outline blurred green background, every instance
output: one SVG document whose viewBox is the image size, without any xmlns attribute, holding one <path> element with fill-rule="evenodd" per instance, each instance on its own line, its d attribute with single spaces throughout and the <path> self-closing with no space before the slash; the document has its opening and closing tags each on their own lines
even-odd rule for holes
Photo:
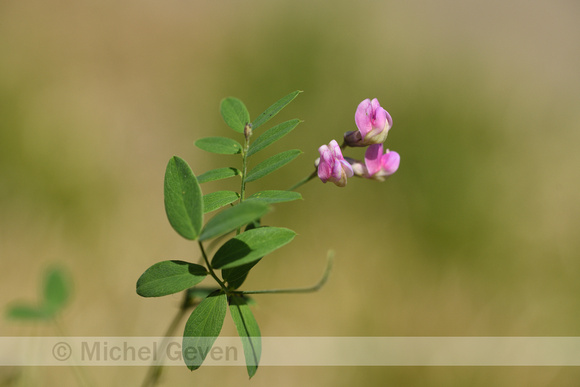
<svg viewBox="0 0 580 387">
<path fill-rule="evenodd" d="M 287 138 L 258 158 L 293 147 L 305 153 L 278 173 L 249 186 L 249 190 L 284 189 L 310 172 L 319 146 L 354 128 L 354 112 L 360 100 L 376 97 L 395 119 L 385 146 L 402 154 L 401 169 L 385 183 L 352 179 L 344 189 L 314 181 L 300 189 L 306 201 L 279 204 L 265 222 L 295 229 L 299 234 L 293 243 L 256 266 L 245 288 L 311 286 L 322 273 L 327 248 L 336 250 L 335 269 L 326 288 L 314 295 L 260 296 L 255 314 L 264 336 L 580 336 L 580 237 L 580 156 L 578 152 L 580 112 L 580 3 L 573 1 L 331 1 L 91 1 L 3 0 L 0 5 L 0 306 L 17 299 L 36 299 L 42 270 L 55 261 L 67 266 L 74 277 L 75 297 L 62 316 L 70 336 L 157 336 L 163 333 L 180 301 L 179 296 L 145 300 L 135 295 L 135 281 L 148 266 L 163 259 L 197 260 L 198 248 L 175 234 L 164 216 L 162 183 L 165 166 L 172 154 L 186 159 L 196 174 L 239 162 L 235 156 L 209 156 L 192 145 L 198 137 L 235 135 L 221 120 L 218 107 L 221 98 L 232 95 L 243 100 L 254 117 L 279 98 L 296 89 L 305 90 L 274 122 L 298 117 L 304 120 Z M 168 368 L 163 385 L 218 385 L 288 386 L 415 385 L 450 386 L 579 385 L 578 368 L 363 367 L 261 368 L 250 383 L 243 368 L 206 367 L 192 374 L 184 367 Z M 0 369 L 0 382 L 19 374 L 38 386 L 74 385 L 73 372 L 59 368 L 23 369 Z M 97 385 L 138 385 L 143 379 L 145 368 L 86 368 Z M 1 319 L 1 336 L 56 335 L 50 325 L 21 324 Z M 203 189 L 235 189 L 238 182 L 226 181 Z M 236 333 L 228 318 L 222 334 Z"/>
</svg>

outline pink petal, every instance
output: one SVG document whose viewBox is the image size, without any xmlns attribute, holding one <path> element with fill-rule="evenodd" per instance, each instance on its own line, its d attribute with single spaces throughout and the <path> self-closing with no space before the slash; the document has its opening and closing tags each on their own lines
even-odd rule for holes
<svg viewBox="0 0 580 387">
<path fill-rule="evenodd" d="M 375 109 L 374 119 L 372 123 L 373 128 L 384 130 L 387 122 L 387 114 L 386 110 L 381 107 L 379 107 L 376 111 Z"/>
<path fill-rule="evenodd" d="M 400 162 L 400 156 L 397 152 L 393 151 L 387 151 L 381 158 L 382 169 L 389 175 L 393 174 L 398 170 Z"/>
<path fill-rule="evenodd" d="M 335 160 L 333 165 L 332 166 L 332 181 L 339 181 L 342 177 L 343 172 L 342 170 L 341 163 Z"/>
<path fill-rule="evenodd" d="M 332 161 L 332 153 L 328 146 L 326 145 L 321 145 L 323 146 L 319 147 L 319 153 L 321 157 L 321 162 L 323 162 L 323 161 L 328 163 L 331 159 Z"/>
<path fill-rule="evenodd" d="M 388 123 L 386 130 L 390 130 L 390 129 L 393 125 L 393 121 L 391 116 L 385 109 L 387 123 Z"/>
<path fill-rule="evenodd" d="M 330 165 L 326 163 L 321 161 L 318 167 L 318 177 L 325 183 L 330 178 L 331 174 L 331 170 Z"/>
<path fill-rule="evenodd" d="M 318 175 L 321 180 L 326 183 L 326 181 L 330 178 L 331 174 L 331 167 L 332 157 L 331 152 L 327 145 L 323 145 L 319 147 L 320 159 L 318 167 Z"/>
<path fill-rule="evenodd" d="M 366 99 L 360 103 L 357 108 L 355 115 L 355 123 L 361 134 L 363 139 L 368 132 L 372 129 L 371 118 L 372 120 L 372 108 L 370 99 Z"/>
<path fill-rule="evenodd" d="M 383 144 L 373 144 L 368 147 L 365 153 L 365 164 L 368 170 L 369 175 L 373 175 L 379 171 L 380 171 L 382 167 L 381 162 L 381 158 L 383 151 Z"/>
<path fill-rule="evenodd" d="M 325 184 L 328 180 L 340 187 L 345 187 L 348 177 L 352 177 L 354 173 L 352 166 L 344 159 L 340 147 L 336 141 L 332 140 L 328 145 L 323 145 L 319 147 L 320 158 L 318 163 L 317 175 Z"/>
<path fill-rule="evenodd" d="M 340 147 L 336 141 L 337 140 L 332 140 L 329 144 L 329 148 L 332 154 L 333 158 L 340 160 L 344 160 Z"/>
<path fill-rule="evenodd" d="M 347 161 L 343 160 L 341 160 L 340 163 L 347 177 L 352 177 L 354 174 L 353 168 L 352 167 Z"/>
</svg>

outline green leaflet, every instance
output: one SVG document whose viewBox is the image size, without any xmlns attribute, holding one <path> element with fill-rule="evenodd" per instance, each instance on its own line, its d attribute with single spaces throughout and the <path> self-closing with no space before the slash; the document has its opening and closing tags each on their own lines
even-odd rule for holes
<svg viewBox="0 0 580 387">
<path fill-rule="evenodd" d="M 230 269 L 222 269 L 222 277 L 228 284 L 228 286 L 234 289 L 238 289 L 243 283 L 246 279 L 248 275 L 250 270 L 261 260 L 258 259 L 246 264 L 239 266 L 234 267 Z"/>
<path fill-rule="evenodd" d="M 261 135 L 251 144 L 247 155 L 250 156 L 265 148 L 281 138 L 287 134 L 295 128 L 301 121 L 297 119 L 294 119 L 280 124 L 269 129 Z"/>
<path fill-rule="evenodd" d="M 208 213 L 212 211 L 216 210 L 226 205 L 230 204 L 239 199 L 239 193 L 232 191 L 217 191 L 203 196 L 204 204 L 204 213 Z"/>
<path fill-rule="evenodd" d="M 248 374 L 251 379 L 257 370 L 261 355 L 261 333 L 258 325 L 245 299 L 240 296 L 234 295 L 230 297 L 230 312 L 238 333 L 242 341 Z"/>
<path fill-rule="evenodd" d="M 202 231 L 199 240 L 202 241 L 217 237 L 232 231 L 245 225 L 265 215 L 271 208 L 266 204 L 255 201 L 247 201 L 227 209 L 219 213 L 209 220 Z"/>
<path fill-rule="evenodd" d="M 249 113 L 247 109 L 241 100 L 233 97 L 229 97 L 222 100 L 220 106 L 220 112 L 224 120 L 228 126 L 234 130 L 239 133 L 244 133 L 245 124 L 250 123 L 250 117 Z"/>
<path fill-rule="evenodd" d="M 208 182 L 213 181 L 224 179 L 238 175 L 241 175 L 241 172 L 237 168 L 229 167 L 219 168 L 208 171 L 197 177 L 198 183 L 200 184 Z"/>
<path fill-rule="evenodd" d="M 169 162 L 166 169 L 164 184 L 164 198 L 166 214 L 171 225 L 178 234 L 187 239 L 191 240 L 195 240 L 198 236 L 202 226 L 203 208 L 203 202 L 201 189 L 195 176 L 186 162 L 175 155 Z"/>
<path fill-rule="evenodd" d="M 137 294 L 143 297 L 159 297 L 176 293 L 190 288 L 201 282 L 206 277 L 208 273 L 205 267 L 195 264 L 182 261 L 173 260 L 159 262 L 147 269 L 141 276 L 137 282 L 136 288 Z"/>
<path fill-rule="evenodd" d="M 195 143 L 196 146 L 201 149 L 212 153 L 223 154 L 236 154 L 241 153 L 242 147 L 238 142 L 232 139 L 224 137 L 208 137 L 197 140 Z"/>
<path fill-rule="evenodd" d="M 37 305 L 33 305 L 28 303 L 17 302 L 9 306 L 6 313 L 9 318 L 24 320 L 46 320 L 55 317 L 63 308 L 69 300 L 71 292 L 71 281 L 68 274 L 64 269 L 57 266 L 54 266 L 47 269 L 44 276 L 43 290 L 41 302 Z"/>
<path fill-rule="evenodd" d="M 6 317 L 18 320 L 47 320 L 53 317 L 53 314 L 42 305 L 40 306 L 21 303 L 14 303 L 7 308 Z"/>
<path fill-rule="evenodd" d="M 273 117 L 293 100 L 302 91 L 295 91 L 287 95 L 282 98 L 268 108 L 256 118 L 252 124 L 254 130 L 260 126 L 265 123 Z"/>
<path fill-rule="evenodd" d="M 215 254 L 212 260 L 212 267 L 219 269 L 227 269 L 247 264 L 259 259 L 266 255 L 290 242 L 295 237 L 296 233 L 290 229 L 274 227 L 262 227 L 247 231 L 229 240 L 221 246 Z"/>
<path fill-rule="evenodd" d="M 234 267 L 230 269 L 222 269 L 222 278 L 227 282 L 228 286 L 234 289 L 238 288 L 243 284 L 247 277 L 250 270 L 261 260 L 259 259 L 246 264 L 239 266 Z M 245 231 L 258 228 L 260 227 L 258 218 L 258 221 L 251 223 L 246 226 Z"/>
<path fill-rule="evenodd" d="M 46 309 L 54 314 L 61 309 L 67 302 L 70 296 L 70 283 L 65 273 L 61 268 L 53 267 L 47 270 L 45 279 L 44 294 L 44 304 Z"/>
<path fill-rule="evenodd" d="M 285 165 L 295 159 L 298 155 L 302 153 L 300 150 L 290 150 L 278 154 L 271 157 L 260 163 L 249 172 L 247 176 L 245 182 L 251 182 L 257 180 L 269 174 Z"/>
<path fill-rule="evenodd" d="M 274 190 L 267 190 L 265 191 L 261 191 L 254 194 L 247 198 L 247 200 L 255 200 L 260 201 L 266 203 L 276 203 L 285 202 L 302 199 L 302 197 L 300 193 L 292 191 Z"/>
<path fill-rule="evenodd" d="M 211 294 L 206 298 L 194 309 L 186 323 L 183 338 L 182 352 L 184 361 L 189 369 L 193 371 L 200 367 L 211 349 L 221 330 L 225 318 L 227 307 L 227 295 L 218 291 Z"/>
</svg>

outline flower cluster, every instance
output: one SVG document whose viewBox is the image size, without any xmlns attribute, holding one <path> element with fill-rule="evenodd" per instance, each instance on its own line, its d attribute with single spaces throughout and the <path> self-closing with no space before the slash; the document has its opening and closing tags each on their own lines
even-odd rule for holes
<svg viewBox="0 0 580 387">
<path fill-rule="evenodd" d="M 334 139 L 328 145 L 324 145 L 319 148 L 320 158 L 317 164 L 319 178 L 325 183 L 329 180 L 340 187 L 345 187 L 348 177 L 356 176 L 379 181 L 383 181 L 389 176 L 396 172 L 400 163 L 400 155 L 396 152 L 387 150 L 383 154 L 383 144 L 393 124 L 390 114 L 381 106 L 376 98 L 372 100 L 366 99 L 358 105 L 355 115 L 355 122 L 358 130 L 344 133 L 344 144 L 340 147 Z M 368 147 L 365 152 L 364 162 L 342 156 L 342 149 L 349 147 Z"/>
</svg>

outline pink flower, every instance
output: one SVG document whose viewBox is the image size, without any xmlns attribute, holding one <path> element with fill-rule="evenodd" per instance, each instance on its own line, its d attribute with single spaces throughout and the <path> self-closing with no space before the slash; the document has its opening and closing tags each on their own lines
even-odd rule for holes
<svg viewBox="0 0 580 387">
<path fill-rule="evenodd" d="M 332 140 L 329 145 L 324 145 L 319 148 L 320 158 L 318 166 L 318 175 L 324 184 L 328 181 L 330 181 L 340 187 L 344 187 L 347 181 L 347 177 L 353 177 L 353 170 L 350 164 L 345 161 L 338 143 L 334 140 Z"/>
<path fill-rule="evenodd" d="M 385 109 L 381 107 L 377 99 L 366 99 L 358 105 L 355 115 L 355 122 L 359 131 L 350 131 L 345 133 L 344 138 L 346 143 L 350 146 L 357 147 L 383 143 L 386 139 L 389 131 L 393 124 L 391 116 Z"/>
<path fill-rule="evenodd" d="M 398 170 L 400 162 L 400 155 L 396 152 L 387 150 L 383 155 L 383 144 L 375 144 L 368 147 L 365 153 L 365 164 L 367 171 L 368 177 L 374 179 L 382 181 L 387 177 L 393 174 Z"/>
</svg>

